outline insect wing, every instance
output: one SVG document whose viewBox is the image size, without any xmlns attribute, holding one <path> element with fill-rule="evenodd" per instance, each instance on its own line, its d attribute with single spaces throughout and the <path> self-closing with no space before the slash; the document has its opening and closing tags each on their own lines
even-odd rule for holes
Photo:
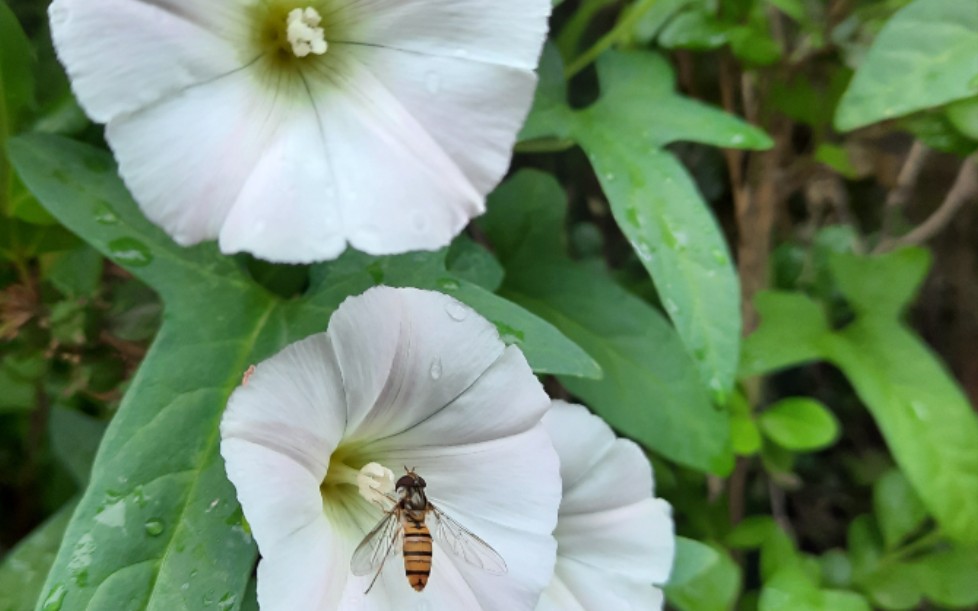
<svg viewBox="0 0 978 611">
<path fill-rule="evenodd" d="M 396 553 L 399 548 L 397 544 L 400 538 L 401 528 L 400 521 L 396 512 L 390 512 L 367 534 L 355 550 L 351 560 L 351 571 L 354 575 L 363 576 L 379 570 L 389 555 Z"/>
<path fill-rule="evenodd" d="M 490 546 L 483 540 L 468 530 L 446 514 L 429 503 L 429 510 L 428 514 L 431 518 L 431 530 L 433 539 L 446 549 L 469 564 L 493 574 L 501 575 L 507 573 L 507 567 L 503 558 Z"/>
</svg>

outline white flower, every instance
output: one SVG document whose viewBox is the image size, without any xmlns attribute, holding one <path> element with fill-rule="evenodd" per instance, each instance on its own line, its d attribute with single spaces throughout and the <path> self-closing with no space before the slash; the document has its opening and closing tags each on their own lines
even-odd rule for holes
<svg viewBox="0 0 978 611">
<path fill-rule="evenodd" d="M 541 598 L 537 611 L 618 611 L 662 609 L 663 593 L 651 584 L 664 584 L 670 572 L 675 551 L 675 539 L 670 505 L 665 501 L 654 497 L 652 472 L 648 460 L 634 442 L 616 438 L 608 425 L 581 406 L 556 401 L 543 420 L 560 458 L 563 494 L 555 536 L 558 542 L 557 562 L 553 580 Z"/>
<path fill-rule="evenodd" d="M 558 459 L 540 420 L 551 404 L 517 347 L 505 347 L 493 325 L 456 300 L 437 292 L 379 287 L 344 302 L 330 320 L 328 330 L 291 345 L 258 366 L 249 380 L 232 394 L 221 425 L 221 453 L 262 556 L 258 569 L 258 599 L 263 610 L 312 611 L 339 609 L 532 610 L 553 573 L 556 545 L 552 535 L 560 498 Z M 357 490 L 374 500 L 390 486 L 390 476 L 382 466 L 404 475 L 403 467 L 414 468 L 426 481 L 431 502 L 492 546 L 509 566 L 506 575 L 494 575 L 467 564 L 435 540 L 432 572 L 426 589 L 418 594 L 408 586 L 401 557 L 390 559 L 370 593 L 363 595 L 373 575 L 354 577 L 349 569 L 354 548 L 383 513 Z"/>
<path fill-rule="evenodd" d="M 551 0 L 55 0 L 50 7 L 53 40 L 82 106 L 93 119 L 107 124 L 106 136 L 119 162 L 121 175 L 148 217 L 185 245 L 217 237 L 224 252 L 246 251 L 273 261 L 304 262 L 334 258 L 349 244 L 374 255 L 444 247 L 484 206 L 484 196 L 498 183 L 508 166 L 515 137 L 531 103 L 536 80 L 534 72 L 546 33 Z"/>
</svg>

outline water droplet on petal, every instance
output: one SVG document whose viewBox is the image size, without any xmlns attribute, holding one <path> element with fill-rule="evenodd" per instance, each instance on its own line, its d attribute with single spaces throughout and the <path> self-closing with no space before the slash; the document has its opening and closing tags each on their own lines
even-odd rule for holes
<svg viewBox="0 0 978 611">
<path fill-rule="evenodd" d="M 164 523 L 161 519 L 155 518 L 146 521 L 144 525 L 146 533 L 151 536 L 158 536 L 163 533 L 164 529 Z"/>
<path fill-rule="evenodd" d="M 440 358 L 435 358 L 432 362 L 430 366 L 429 372 L 432 380 L 437 380 L 441 378 L 443 372 L 443 368 L 442 363 Z"/>
<path fill-rule="evenodd" d="M 120 238 L 110 242 L 108 245 L 111 257 L 121 264 L 136 267 L 143 267 L 151 263 L 153 258 L 148 247 L 142 243 L 132 238 Z"/>
<path fill-rule="evenodd" d="M 459 322 L 464 321 L 468 316 L 469 312 L 469 308 L 459 302 L 453 300 L 445 306 L 446 312 L 452 320 Z"/>
</svg>

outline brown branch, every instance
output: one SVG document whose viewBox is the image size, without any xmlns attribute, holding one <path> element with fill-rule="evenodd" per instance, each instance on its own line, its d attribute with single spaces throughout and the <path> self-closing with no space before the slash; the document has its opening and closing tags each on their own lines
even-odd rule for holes
<svg viewBox="0 0 978 611">
<path fill-rule="evenodd" d="M 963 205 L 978 196 L 978 156 L 973 156 L 966 159 L 963 163 L 952 186 L 941 205 L 921 224 L 906 234 L 897 238 L 882 241 L 875 251 L 880 252 L 905 246 L 918 245 L 924 243 L 937 235 L 946 228 Z"/>
<path fill-rule="evenodd" d="M 930 150 L 917 139 L 911 147 L 898 175 L 894 188 L 888 193 L 883 214 L 883 219 L 881 235 L 884 242 L 892 232 L 892 226 L 900 210 L 904 208 L 908 202 L 920 175 Z"/>
</svg>

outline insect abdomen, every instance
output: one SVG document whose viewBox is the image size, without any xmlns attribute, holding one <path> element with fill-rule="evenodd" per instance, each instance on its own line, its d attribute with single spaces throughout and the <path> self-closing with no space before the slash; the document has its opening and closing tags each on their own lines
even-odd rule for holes
<svg viewBox="0 0 978 611">
<path fill-rule="evenodd" d="M 422 522 L 415 522 L 411 520 L 404 520 L 403 527 L 403 550 L 405 573 L 409 582 L 413 589 L 419 592 L 425 588 L 430 574 L 432 561 L 432 538 L 428 527 Z"/>
</svg>

